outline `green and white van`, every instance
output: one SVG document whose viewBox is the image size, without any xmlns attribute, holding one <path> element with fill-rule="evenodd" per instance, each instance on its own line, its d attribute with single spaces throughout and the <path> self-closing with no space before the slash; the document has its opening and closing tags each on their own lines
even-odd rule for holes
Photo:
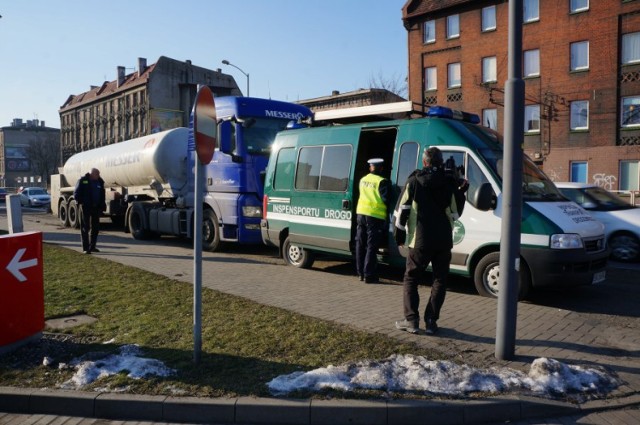
<svg viewBox="0 0 640 425">
<path fill-rule="evenodd" d="M 386 177 L 390 179 L 398 196 L 410 173 L 421 166 L 421 155 L 425 147 L 438 146 L 446 160 L 451 157 L 470 185 L 464 213 L 454 226 L 451 272 L 472 278 L 478 293 L 487 296 L 497 296 L 502 205 L 502 177 L 503 159 L 502 140 L 498 133 L 478 125 L 478 117 L 435 106 L 422 118 L 294 129 L 280 132 L 275 140 L 266 172 L 261 229 L 263 241 L 268 245 L 277 246 L 286 262 L 297 267 L 311 267 L 316 253 L 326 253 L 351 258 L 354 252 L 354 240 L 359 179 L 368 172 L 367 159 L 377 157 L 384 158 Z M 523 168 L 523 192 L 521 254 L 520 298 L 524 298 L 531 288 L 595 284 L 605 280 L 608 251 L 605 243 L 603 226 L 578 205 L 564 197 L 550 180 L 529 158 L 525 157 Z M 387 244 L 379 253 L 380 262 L 404 267 L 403 255 L 394 242 L 391 225 Z"/>
</svg>

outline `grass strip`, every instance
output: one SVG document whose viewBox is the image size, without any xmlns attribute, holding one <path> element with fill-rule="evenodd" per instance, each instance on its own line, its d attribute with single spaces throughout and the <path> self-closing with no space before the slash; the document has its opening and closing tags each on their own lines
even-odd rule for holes
<svg viewBox="0 0 640 425">
<path fill-rule="evenodd" d="M 98 319 L 95 323 L 68 329 L 0 357 L 0 386 L 41 387 L 53 388 L 71 377 L 73 369 L 55 367 L 88 352 L 115 352 L 120 345 L 139 344 L 146 357 L 158 359 L 177 371 L 177 375 L 136 380 L 127 377 L 125 373 L 99 380 L 86 389 L 105 388 L 136 394 L 202 396 L 215 397 L 268 396 L 267 382 L 279 375 L 360 360 L 385 358 L 394 353 L 410 353 L 427 356 L 435 360 L 443 358 L 441 354 L 381 335 L 369 333 L 273 307 L 205 288 L 202 294 L 202 354 L 200 364 L 193 363 L 193 291 L 191 285 L 94 256 L 88 256 L 54 245 L 44 244 L 45 319 L 49 319 L 85 313 Z M 54 364 L 43 366 L 43 356 L 53 356 Z M 314 395 L 301 393 L 292 395 L 306 397 Z M 364 394 L 352 394 L 347 396 L 368 396 Z"/>
</svg>

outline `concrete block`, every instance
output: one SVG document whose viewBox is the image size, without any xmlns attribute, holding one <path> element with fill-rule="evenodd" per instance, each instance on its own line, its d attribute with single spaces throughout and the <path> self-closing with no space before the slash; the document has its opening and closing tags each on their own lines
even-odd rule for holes
<svg viewBox="0 0 640 425">
<path fill-rule="evenodd" d="M 310 416 L 311 400 L 282 399 L 242 397 L 237 400 L 236 407 L 235 424 L 268 424 L 291 425 L 305 425 L 310 423 Z"/>
<path fill-rule="evenodd" d="M 503 422 L 521 420 L 521 410 L 520 401 L 515 397 L 502 397 L 500 398 L 490 398 L 470 401 L 464 404 L 464 423 Z"/>
<path fill-rule="evenodd" d="M 30 396 L 33 391 L 33 389 L 24 388 L 0 387 L 0 411 L 10 413 L 29 413 L 29 402 Z"/>
<path fill-rule="evenodd" d="M 535 418 L 546 417 L 569 416 L 579 413 L 580 409 L 579 406 L 564 402 L 531 397 L 521 396 L 521 414 L 522 418 Z"/>
<path fill-rule="evenodd" d="M 388 414 L 388 425 L 455 425 L 464 423 L 463 402 L 451 401 L 442 402 L 438 401 L 422 400 L 395 400 L 387 402 Z"/>
<path fill-rule="evenodd" d="M 311 406 L 310 425 L 387 425 L 387 401 L 353 400 L 311 400 Z"/>
<path fill-rule="evenodd" d="M 29 411 L 32 413 L 71 416 L 93 417 L 94 413 L 94 402 L 99 393 L 92 392 L 70 391 L 37 390 L 32 393 L 29 402 Z"/>
<path fill-rule="evenodd" d="M 99 395 L 95 400 L 95 417 L 100 418 L 128 420 L 162 421 L 163 406 L 166 396 L 151 396 L 141 395 L 104 393 Z"/>
<path fill-rule="evenodd" d="M 167 397 L 163 404 L 163 421 L 174 422 L 207 423 L 233 423 L 235 419 L 235 410 L 236 398 L 210 398 L 188 397 Z"/>
</svg>

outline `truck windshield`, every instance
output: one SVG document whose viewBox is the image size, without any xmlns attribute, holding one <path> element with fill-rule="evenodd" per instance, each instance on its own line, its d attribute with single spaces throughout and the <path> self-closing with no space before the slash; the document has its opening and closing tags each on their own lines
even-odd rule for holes
<svg viewBox="0 0 640 425">
<path fill-rule="evenodd" d="M 522 191 L 523 201 L 550 202 L 566 201 L 566 199 L 559 191 L 553 183 L 533 162 L 526 154 L 523 159 Z M 503 151 L 500 149 L 479 149 L 480 153 L 498 176 L 503 180 L 503 168 L 504 164 Z"/>
<path fill-rule="evenodd" d="M 244 143 L 248 154 L 259 154 L 268 155 L 277 132 L 285 129 L 289 119 L 284 119 L 280 120 L 271 118 L 267 119 L 261 118 L 252 118 L 247 120 L 243 127 L 243 131 Z"/>
</svg>

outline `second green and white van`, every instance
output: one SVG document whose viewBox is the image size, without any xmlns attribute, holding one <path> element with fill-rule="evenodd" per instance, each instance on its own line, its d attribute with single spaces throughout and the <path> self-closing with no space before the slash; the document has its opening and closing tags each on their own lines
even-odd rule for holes
<svg viewBox="0 0 640 425">
<path fill-rule="evenodd" d="M 397 197 L 410 173 L 421 166 L 421 157 L 424 147 L 439 146 L 445 160 L 453 157 L 458 170 L 470 183 L 464 215 L 454 225 L 451 272 L 471 278 L 480 295 L 497 297 L 502 206 L 502 171 L 504 166 L 501 135 L 477 124 L 477 115 L 458 114 L 447 108 L 435 107 L 423 118 L 294 129 L 279 133 L 274 143 L 266 172 L 261 229 L 263 241 L 268 245 L 277 246 L 286 262 L 297 267 L 310 267 L 317 253 L 331 254 L 348 258 L 353 257 L 358 182 L 368 171 L 366 159 L 376 157 L 384 158 L 386 176 L 392 183 Z M 521 236 L 520 298 L 524 298 L 531 288 L 586 285 L 605 281 L 608 251 L 605 245 L 604 227 L 583 209 L 563 196 L 546 175 L 525 156 L 523 170 L 523 198 Z M 387 244 L 379 251 L 379 261 L 392 265 L 404 266 L 403 252 L 395 245 L 390 228 Z"/>
</svg>

